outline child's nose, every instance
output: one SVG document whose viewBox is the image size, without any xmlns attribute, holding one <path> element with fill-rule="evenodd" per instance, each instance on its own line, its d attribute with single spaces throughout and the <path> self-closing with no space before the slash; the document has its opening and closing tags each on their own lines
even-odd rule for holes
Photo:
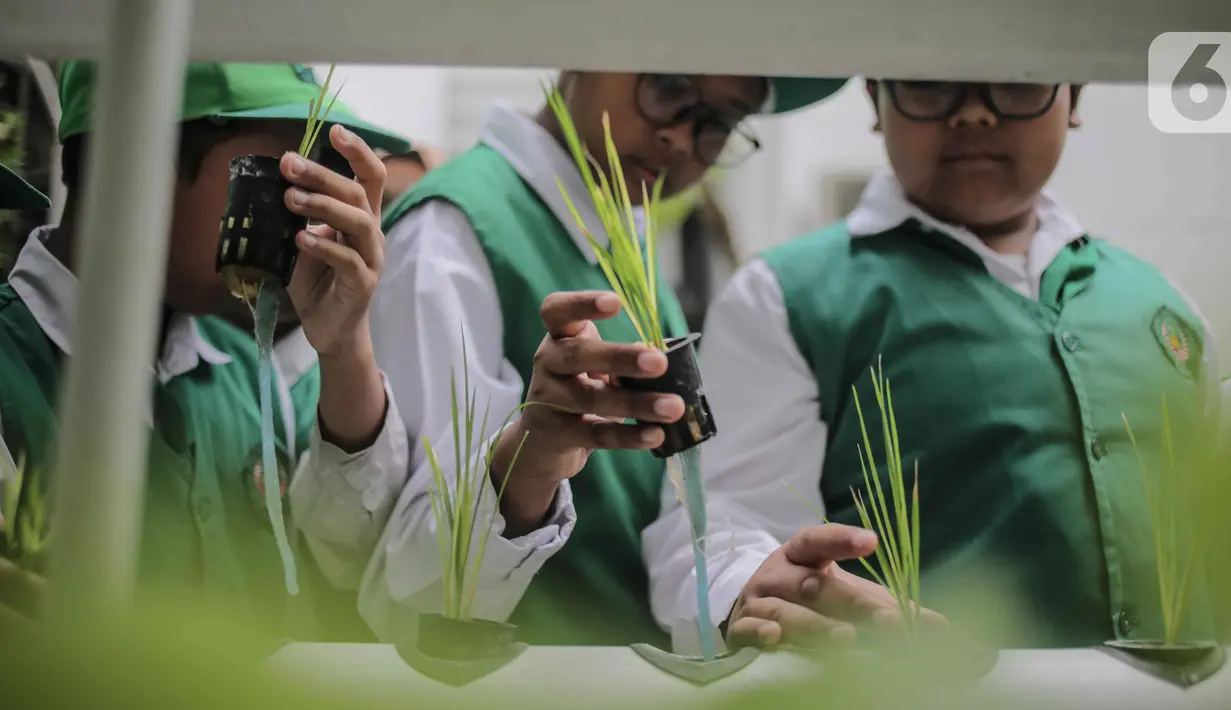
<svg viewBox="0 0 1231 710">
<path fill-rule="evenodd" d="M 693 156 L 694 150 L 694 128 L 692 122 L 687 121 L 678 125 L 658 129 L 658 140 L 676 160 L 685 159 Z"/>
<path fill-rule="evenodd" d="M 953 115 L 950 120 L 950 127 L 969 126 L 974 125 L 990 127 L 996 124 L 997 118 L 978 91 L 971 90 L 967 92 L 963 103 Z"/>
</svg>

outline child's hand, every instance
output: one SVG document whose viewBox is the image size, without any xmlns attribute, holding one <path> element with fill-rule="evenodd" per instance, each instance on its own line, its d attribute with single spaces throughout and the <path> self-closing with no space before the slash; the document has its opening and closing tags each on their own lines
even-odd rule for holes
<svg viewBox="0 0 1231 710">
<path fill-rule="evenodd" d="M 837 524 L 824 524 L 803 529 L 765 561 L 745 586 L 730 615 L 726 641 L 730 647 L 746 646 L 769 647 L 784 644 L 807 647 L 826 642 L 849 643 L 856 638 L 856 624 L 869 624 L 888 629 L 900 628 L 901 618 L 896 601 L 885 587 L 840 569 L 836 561 L 864 558 L 876 551 L 876 534 L 861 528 Z M 945 618 L 924 608 L 919 615 L 923 622 L 941 627 L 947 625 Z"/>
<path fill-rule="evenodd" d="M 356 177 L 350 180 L 294 153 L 283 156 L 280 166 L 284 175 L 294 186 L 284 197 L 290 211 L 325 223 L 298 234 L 297 239 L 301 252 L 288 292 L 309 341 L 322 356 L 371 350 L 368 316 L 369 305 L 383 265 L 384 236 L 380 226 L 380 208 L 386 176 L 384 165 L 363 140 L 340 125 L 334 125 L 329 132 L 331 142 L 348 161 Z"/>
<path fill-rule="evenodd" d="M 621 311 L 617 295 L 606 292 L 565 292 L 548 295 L 540 311 L 547 334 L 535 355 L 533 371 L 520 419 L 504 434 L 494 454 L 493 477 L 501 480 L 516 447 L 526 438 L 501 503 L 507 526 L 506 532 L 535 529 L 550 508 L 558 483 L 578 473 L 593 449 L 651 449 L 663 443 L 662 427 L 622 423 L 624 419 L 669 423 L 683 417 L 684 405 L 679 396 L 637 392 L 612 384 L 617 377 L 660 377 L 668 365 L 664 353 L 640 345 L 602 342 L 593 321 L 611 318 Z"/>
</svg>

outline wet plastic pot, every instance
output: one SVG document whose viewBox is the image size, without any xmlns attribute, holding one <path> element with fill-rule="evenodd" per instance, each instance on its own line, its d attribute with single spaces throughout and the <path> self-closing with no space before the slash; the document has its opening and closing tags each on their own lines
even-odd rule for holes
<svg viewBox="0 0 1231 710">
<path fill-rule="evenodd" d="M 1226 662 L 1225 648 L 1213 641 L 1201 642 L 1179 642 L 1170 644 L 1160 640 L 1115 640 L 1105 642 L 1103 650 L 1118 659 L 1144 672 L 1181 687 L 1189 687 L 1207 679 L 1223 667 Z"/>
<path fill-rule="evenodd" d="M 296 234 L 307 227 L 307 218 L 293 213 L 285 205 L 285 193 L 292 185 L 281 175 L 279 158 L 255 155 L 243 155 L 231 160 L 228 198 L 221 226 L 215 267 L 234 294 L 245 295 L 242 284 L 257 284 L 272 279 L 284 288 L 289 284 L 299 252 L 296 243 Z"/>
<path fill-rule="evenodd" d="M 423 653 L 445 660 L 469 660 L 502 655 L 515 641 L 516 626 L 508 624 L 476 619 L 466 620 L 451 619 L 439 614 L 420 614 L 417 632 L 417 646 Z"/>
<path fill-rule="evenodd" d="M 407 664 L 422 675 L 452 686 L 459 687 L 484 677 L 502 668 L 517 658 L 528 646 L 515 640 L 516 627 L 508 624 L 476 619 L 468 620 L 451 619 L 439 614 L 422 613 L 417 615 L 415 627 L 408 640 L 395 645 L 398 653 Z"/>
<path fill-rule="evenodd" d="M 648 644 L 635 644 L 629 647 L 643 659 L 666 673 L 699 686 L 703 686 L 728 677 L 752 664 L 761 655 L 759 650 L 749 647 L 720 654 L 712 661 L 706 661 L 699 657 L 673 654 Z"/>
<path fill-rule="evenodd" d="M 716 424 L 704 393 L 695 345 L 701 336 L 697 332 L 685 337 L 673 338 L 666 340 L 667 370 L 661 377 L 649 379 L 635 378 L 621 378 L 620 385 L 626 388 L 637 391 L 679 395 L 685 403 L 685 415 L 675 422 L 664 426 L 665 438 L 663 444 L 651 452 L 656 456 L 664 459 L 693 448 L 710 439 L 717 433 Z"/>
</svg>

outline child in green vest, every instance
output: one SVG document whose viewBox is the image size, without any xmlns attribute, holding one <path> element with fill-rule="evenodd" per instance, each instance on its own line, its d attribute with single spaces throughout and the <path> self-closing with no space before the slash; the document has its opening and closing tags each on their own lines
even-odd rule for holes
<svg viewBox="0 0 1231 710">
<path fill-rule="evenodd" d="M 1072 214 L 1043 190 L 1061 157 L 1067 130 L 1078 125 L 1079 86 L 870 80 L 867 84 L 892 169 L 871 181 L 856 210 L 840 223 L 767 251 L 736 274 L 709 312 L 701 360 L 709 399 L 721 432 L 703 451 L 704 479 L 710 495 L 709 567 L 713 624 L 726 624 L 730 643 L 778 644 L 819 628 L 849 637 L 852 625 L 816 610 L 816 595 L 854 583 L 851 573 L 792 557 L 798 538 L 817 534 L 818 508 L 833 522 L 859 525 L 853 492 L 865 489 L 858 451 L 863 444 L 852 389 L 857 391 L 887 487 L 871 370 L 881 363 L 890 382 L 908 488 L 917 462 L 924 603 L 952 620 L 983 621 L 972 598 L 982 579 L 997 579 L 996 615 L 1021 622 L 990 633 L 994 642 L 1010 646 L 1087 645 L 1110 639 L 1160 637 L 1157 585 L 1144 489 L 1121 413 L 1129 419 L 1150 465 L 1159 460 L 1161 394 L 1166 393 L 1180 450 L 1201 445 L 1217 415 L 1215 341 L 1195 307 L 1154 268 L 1087 232 Z M 665 627 L 687 629 L 696 617 L 689 533 L 684 512 L 675 505 L 645 535 L 656 617 Z"/>
<path fill-rule="evenodd" d="M 40 595 L 40 578 L 20 568 L 10 560 L 0 556 L 0 634 L 24 629 L 28 614 L 29 601 Z M 45 210 L 51 206 L 50 200 L 7 166 L 0 165 L 0 210 Z M 9 490 L 9 477 L 16 472 L 16 465 L 4 442 L 0 439 L 0 539 L 7 539 L 6 521 L 3 514 L 13 502 L 5 498 Z"/>
<path fill-rule="evenodd" d="M 661 427 L 619 424 L 600 417 L 669 423 L 683 414 L 679 398 L 636 395 L 609 385 L 608 376 L 654 376 L 666 370 L 663 355 L 642 350 L 630 321 L 621 314 L 596 260 L 561 196 L 557 176 L 597 239 L 606 239 L 552 112 L 546 105 L 533 117 L 499 105 L 490 113 L 477 146 L 428 174 L 383 217 L 389 239 L 388 266 L 373 306 L 374 344 L 410 426 L 447 451 L 450 425 L 449 369 L 461 370 L 463 340 L 468 353 L 470 377 L 480 408 L 490 401 L 489 421 L 499 422 L 523 401 L 548 402 L 596 416 L 571 415 L 546 406 L 525 409 L 495 454 L 493 478 L 502 481 L 512 445 L 529 435 L 502 500 L 473 613 L 478 618 L 512 621 L 530 643 L 602 645 L 661 641 L 662 634 L 649 613 L 639 534 L 658 512 L 664 464 L 647 452 L 661 441 Z M 760 146 L 744 120 L 750 113 L 792 110 L 833 93 L 844 81 L 736 77 L 564 72 L 559 87 L 581 137 L 605 167 L 602 115 L 607 112 L 628 185 L 650 184 L 665 173 L 665 195 L 675 194 L 698 181 L 711 166 L 735 164 Z M 413 457 L 411 479 L 379 544 L 361 595 L 361 612 L 377 634 L 391 639 L 405 610 L 440 606 L 439 565 L 428 488 L 431 478 L 421 451 Z M 660 286 L 660 306 L 666 332 L 680 336 L 686 327 L 678 303 Z"/>
<path fill-rule="evenodd" d="M 275 360 L 275 429 L 279 471 L 293 526 L 303 533 L 315 555 L 300 555 L 300 581 L 322 576 L 339 587 L 351 584 L 350 556 L 337 556 L 354 539 L 369 534 L 352 513 L 337 526 L 332 511 L 339 505 L 348 511 L 384 489 L 400 489 L 407 470 L 407 434 L 373 356 L 366 312 L 383 262 L 383 235 L 378 224 L 385 170 L 370 146 L 404 151 L 405 142 L 355 118 L 339 101 L 329 115 L 328 140 L 353 169 L 353 181 L 295 154 L 319 86 L 307 68 L 289 64 L 193 64 L 187 69 L 173 199 L 160 349 L 153 367 L 148 472 L 141 558 L 142 591 L 155 595 L 189 592 L 241 614 L 249 612 L 273 634 L 284 635 L 289 596 L 263 494 L 256 347 L 247 306 L 233 296 L 214 270 L 219 224 L 226 203 L 231 159 L 246 154 L 282 156 L 281 170 L 292 186 L 284 197 L 289 210 L 323 223 L 297 235 L 300 253 L 283 316 L 302 325 L 281 340 Z M 60 69 L 61 139 L 68 197 L 62 224 L 37 230 L 18 256 L 9 281 L 0 290 L 0 429 L 11 459 L 23 462 L 26 475 L 44 483 L 55 444 L 55 404 L 65 357 L 71 356 L 78 283 L 73 271 L 77 256 L 95 64 L 69 61 Z M 387 511 L 371 508 L 372 519 L 383 521 Z"/>
</svg>

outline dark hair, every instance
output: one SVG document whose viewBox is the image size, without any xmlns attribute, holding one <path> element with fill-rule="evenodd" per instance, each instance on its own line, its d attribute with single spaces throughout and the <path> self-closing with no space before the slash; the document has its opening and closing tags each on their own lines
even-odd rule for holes
<svg viewBox="0 0 1231 710">
<path fill-rule="evenodd" d="M 177 161 L 177 170 L 181 179 L 191 182 L 198 177 L 206 155 L 216 146 L 245 132 L 247 121 L 221 121 L 209 118 L 204 118 L 181 123 Z M 86 157 L 88 146 L 87 140 L 88 134 L 78 134 L 63 141 L 61 156 L 62 179 L 70 194 L 81 185 L 84 178 Z"/>
</svg>

